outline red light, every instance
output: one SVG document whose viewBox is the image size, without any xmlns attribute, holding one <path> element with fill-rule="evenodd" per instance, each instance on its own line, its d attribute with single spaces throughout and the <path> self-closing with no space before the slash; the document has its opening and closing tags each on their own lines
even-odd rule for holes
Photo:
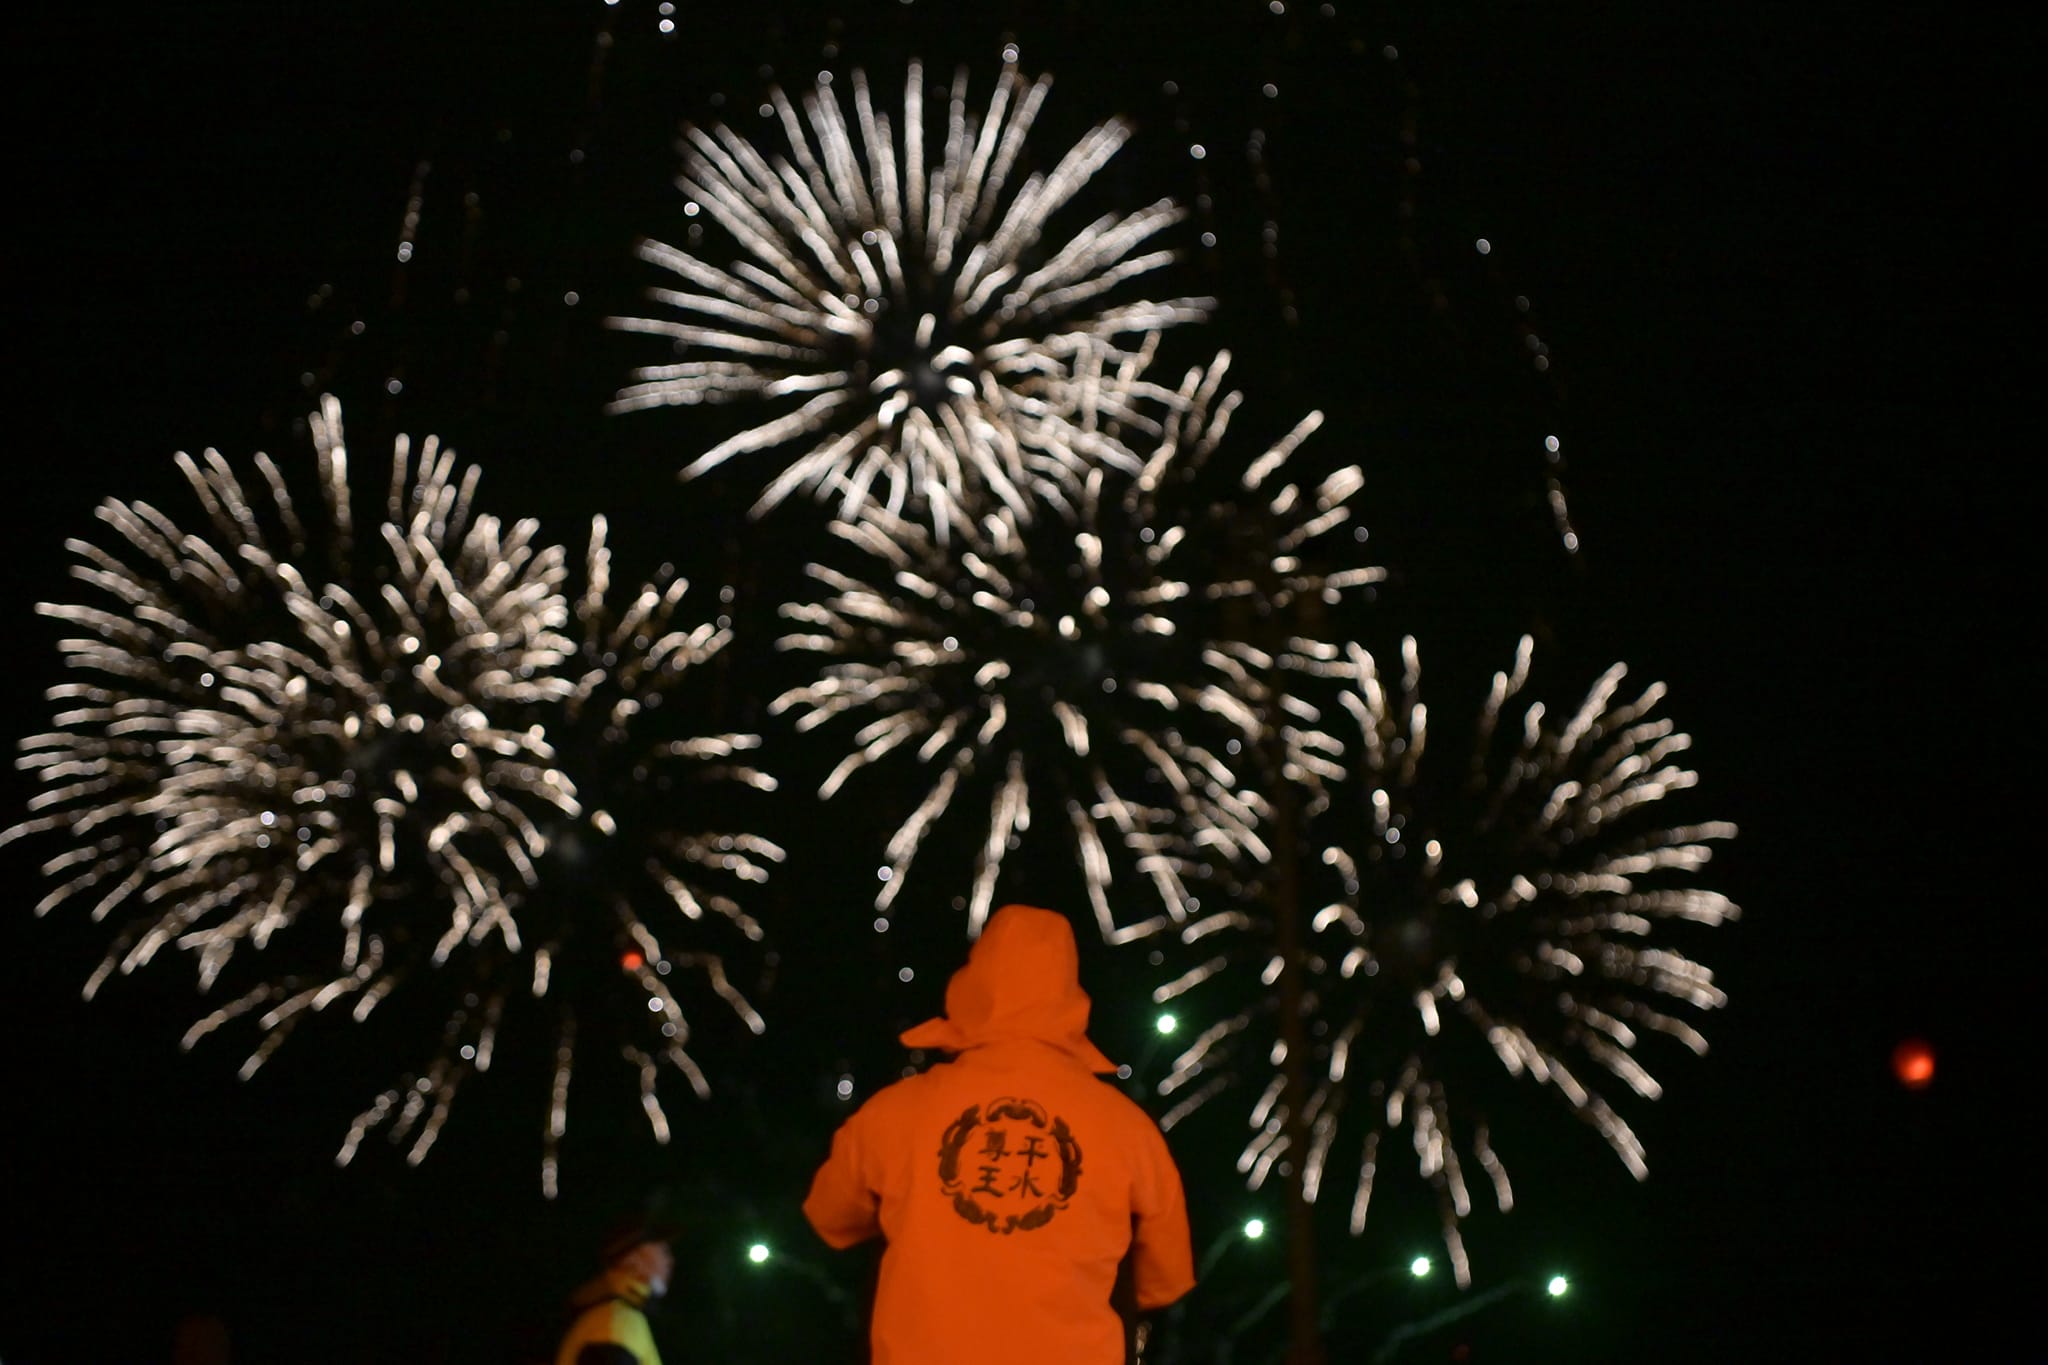
<svg viewBox="0 0 2048 1365">
<path fill-rule="evenodd" d="M 1930 1044 L 1919 1038 L 1908 1038 L 1897 1045 L 1892 1056 L 1892 1067 L 1896 1078 L 1901 1085 L 1910 1090 L 1921 1090 L 1931 1085 L 1935 1074 L 1935 1053 Z"/>
<path fill-rule="evenodd" d="M 645 964 L 645 957 L 638 951 L 628 950 L 620 956 L 620 963 L 622 968 L 628 971 L 639 971 Z"/>
</svg>

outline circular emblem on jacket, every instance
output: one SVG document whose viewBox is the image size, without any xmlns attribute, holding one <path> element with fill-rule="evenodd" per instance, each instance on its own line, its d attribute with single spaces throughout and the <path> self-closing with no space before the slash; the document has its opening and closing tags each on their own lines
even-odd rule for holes
<svg viewBox="0 0 2048 1365">
<path fill-rule="evenodd" d="M 1073 1198 L 1082 1172 L 1081 1146 L 1065 1121 L 1029 1098 L 999 1097 L 983 1105 L 969 1105 L 947 1127 L 940 1142 L 938 1175 L 959 1217 L 1003 1235 L 1042 1228 Z"/>
</svg>

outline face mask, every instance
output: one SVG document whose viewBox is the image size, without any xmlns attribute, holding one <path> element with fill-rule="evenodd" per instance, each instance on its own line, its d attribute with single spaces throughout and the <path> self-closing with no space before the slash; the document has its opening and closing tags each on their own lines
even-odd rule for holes
<svg viewBox="0 0 2048 1365">
<path fill-rule="evenodd" d="M 653 1277 L 648 1282 L 648 1293 L 650 1300 L 659 1298 L 665 1295 L 668 1286 L 665 1277 Z"/>
</svg>

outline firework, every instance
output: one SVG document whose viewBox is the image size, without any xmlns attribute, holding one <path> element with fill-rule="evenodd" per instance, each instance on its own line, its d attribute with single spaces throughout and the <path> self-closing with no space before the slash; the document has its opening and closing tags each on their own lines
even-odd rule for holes
<svg viewBox="0 0 2048 1365">
<path fill-rule="evenodd" d="M 1281 722 L 1260 681 L 1272 660 L 1226 632 L 1231 611 L 1312 591 L 1333 596 L 1379 578 L 1378 569 L 1313 570 L 1310 553 L 1347 526 L 1360 478 L 1349 468 L 1307 488 L 1282 481 L 1287 461 L 1320 419 L 1315 415 L 1229 477 L 1218 501 L 1199 477 L 1220 445 L 1240 395 L 1221 392 L 1227 357 L 1191 372 L 1176 390 L 1148 384 L 1141 356 L 1120 354 L 1088 379 L 1100 391 L 1096 409 L 1129 425 L 1117 438 L 1139 446 L 1127 471 L 1096 466 L 1075 494 L 1028 524 L 1002 508 L 957 533 L 951 551 L 922 526 L 881 513 L 833 529 L 864 556 L 856 574 L 818 563 L 808 571 L 828 596 L 783 608 L 805 630 L 779 643 L 829 659 L 817 680 L 783 694 L 771 709 L 797 712 L 800 731 L 847 719 L 853 747 L 820 787 L 827 798 L 863 768 L 885 760 L 918 764 L 930 785 L 889 842 L 876 909 L 889 913 L 935 826 L 956 806 L 988 812 L 967 903 L 969 935 L 976 934 L 992 903 L 1005 854 L 1049 805 L 1072 840 L 1064 852 L 1081 867 L 1104 940 L 1118 943 L 1149 934 L 1199 908 L 1184 874 L 1210 859 L 1264 858 L 1259 805 L 1234 768 Z M 1125 856 L 1150 885 L 1159 913 L 1122 923 L 1110 907 L 1114 857 Z M 1255 565 L 1235 571 L 1247 522 L 1269 527 Z"/>
<path fill-rule="evenodd" d="M 707 668 L 732 641 L 729 617 L 687 626 L 676 621 L 689 584 L 669 575 L 639 588 L 623 611 L 613 611 L 605 520 L 592 524 L 583 591 L 574 606 L 575 650 L 564 673 L 572 685 L 550 712 L 547 731 L 573 799 L 542 827 L 546 848 L 533 877 L 509 897 L 518 921 L 537 928 L 531 956 L 451 1015 L 442 1045 L 424 1072 L 405 1076 L 356 1118 L 340 1155 L 345 1164 L 370 1132 L 387 1124 L 393 1140 L 429 1133 L 468 1070 L 487 1070 L 494 1034 L 507 1007 L 529 999 L 540 1007 L 552 1043 L 550 1097 L 541 1168 L 543 1194 L 559 1192 L 559 1151 L 577 1059 L 593 1048 L 620 1056 L 638 1080 L 640 1103 L 656 1141 L 667 1143 L 672 1129 L 658 1092 L 664 1064 L 683 1076 L 700 1099 L 711 1095 L 708 1079 L 692 1053 L 691 993 L 714 999 L 758 1035 L 765 1021 L 727 971 L 734 952 L 757 957 L 764 930 L 737 898 L 784 857 L 782 848 L 757 835 L 728 828 L 692 828 L 697 822 L 730 820 L 737 792 L 775 790 L 774 779 L 747 761 L 760 739 L 749 733 L 698 734 L 692 708 Z"/>
<path fill-rule="evenodd" d="M 336 991 L 376 1000 L 383 940 L 364 925 L 382 886 L 445 885 L 446 924 L 429 936 L 438 960 L 462 943 L 514 932 L 499 892 L 541 849 L 535 821 L 567 800 L 543 736 L 493 718 L 567 692 L 559 669 L 570 653 L 561 551 L 533 545 L 535 527 L 470 516 L 475 470 L 457 481 L 453 457 L 429 440 L 409 480 L 409 444 L 399 442 L 372 567 L 359 574 L 340 408 L 330 401 L 312 423 L 328 535 L 315 552 L 278 468 L 265 456 L 255 461 L 272 498 L 269 528 L 225 459 L 177 457 L 219 545 L 146 504 L 108 500 L 98 511 L 116 546 L 69 540 L 77 576 L 104 605 L 43 605 L 39 611 L 80 632 L 59 642 L 66 665 L 85 679 L 52 689 L 57 729 L 23 740 L 21 762 L 45 783 L 19 833 L 61 829 L 76 845 L 49 867 L 63 879 L 38 908 L 90 897 L 93 918 L 134 918 L 88 985 L 88 995 L 114 970 L 132 971 L 170 943 L 195 951 L 203 989 L 243 950 L 265 950 L 275 935 L 315 922 L 345 969 Z"/>
<path fill-rule="evenodd" d="M 1572 713 L 1552 719 L 1541 702 L 1521 703 L 1533 650 L 1524 638 L 1512 669 L 1497 675 L 1478 720 L 1469 766 L 1446 774 L 1425 760 L 1429 714 L 1419 695 L 1420 654 L 1406 639 L 1397 681 L 1362 647 L 1308 649 L 1289 662 L 1334 684 L 1349 733 L 1347 781 L 1329 786 L 1310 826 L 1324 880 L 1305 893 L 1304 998 L 1314 1023 L 1302 1177 L 1305 1196 L 1315 1200 L 1339 1141 L 1358 1153 L 1350 1226 L 1362 1232 L 1386 1136 L 1406 1124 L 1420 1168 L 1441 1202 L 1444 1238 L 1461 1285 L 1470 1277 L 1459 1223 L 1472 1208 L 1467 1169 L 1476 1164 L 1503 1212 L 1513 1205 L 1512 1185 L 1483 1116 L 1486 1098 L 1529 1080 L 1553 1089 L 1605 1139 L 1637 1179 L 1647 1174 L 1642 1145 L 1599 1087 L 1612 1081 L 1649 1100 L 1662 1090 L 1639 1056 L 1646 1034 L 1664 1034 L 1698 1054 L 1707 1044 L 1683 1014 L 1723 1003 L 1710 970 L 1657 939 L 1679 921 L 1711 926 L 1737 917 L 1736 906 L 1696 881 L 1729 823 L 1665 824 L 1659 803 L 1697 780 L 1678 760 L 1691 740 L 1655 714 L 1665 689 L 1657 683 L 1624 700 L 1621 664 L 1604 673 Z M 1292 1160 L 1272 1009 L 1256 1004 L 1210 1027 L 1178 1058 L 1160 1090 L 1172 1099 L 1168 1127 L 1228 1088 L 1234 1065 L 1274 1072 L 1253 1105 L 1240 1170 L 1257 1186 L 1279 1160 Z M 1258 924 L 1233 910 L 1191 923 L 1182 935 L 1202 960 L 1154 993 L 1160 1001 L 1237 975 L 1228 943 L 1255 944 Z M 1270 987 L 1279 967 L 1264 948 L 1251 948 L 1248 968 Z"/>
<path fill-rule="evenodd" d="M 774 405 L 774 414 L 704 452 L 683 473 L 694 476 L 736 457 L 788 446 L 798 449 L 760 495 L 758 513 L 800 489 L 838 501 L 841 516 L 857 517 L 878 495 L 891 515 L 926 519 L 940 539 L 997 505 L 1029 521 L 1034 487 L 1051 475 L 1077 479 L 1095 457 L 1091 436 L 1058 401 L 1062 375 L 1082 353 L 1107 340 L 1124 344 L 1205 314 L 1209 300 L 1119 301 L 1124 285 L 1173 259 L 1151 243 L 1183 213 L 1164 198 L 1136 212 L 1103 214 L 1060 243 L 1047 240 L 1055 219 L 1130 136 L 1119 120 L 1093 128 L 1048 171 L 1025 174 L 1025 142 L 1051 80 L 1027 81 L 1006 63 L 986 111 L 969 111 L 964 70 L 943 102 L 943 132 L 928 123 L 924 72 L 910 64 L 898 127 L 871 97 L 864 73 L 853 72 L 851 114 L 827 74 L 798 109 L 779 88 L 770 95 L 789 149 L 771 159 L 730 128 L 692 129 L 682 189 L 736 243 L 741 256 L 726 268 L 659 241 L 643 244 L 642 257 L 680 277 L 683 287 L 652 292 L 675 317 L 613 319 L 614 327 L 669 337 L 684 356 L 637 372 L 612 409 L 754 400 Z"/>
<path fill-rule="evenodd" d="M 99 510 L 113 543 L 66 542 L 95 601 L 39 608 L 76 633 L 59 642 L 74 680 L 51 689 L 55 728 L 23 740 L 20 763 L 43 783 L 28 818 L 3 837 L 61 833 L 68 844 L 43 869 L 56 884 L 37 910 L 78 903 L 121 926 L 85 993 L 173 948 L 193 958 L 202 995 L 223 1000 L 185 1034 L 185 1046 L 248 1016 L 259 1036 L 240 1073 L 250 1077 L 305 1020 L 342 1005 L 360 1023 L 397 989 L 452 995 L 437 1058 L 356 1124 L 341 1159 L 384 1117 L 419 1161 L 434 1144 L 463 1075 L 489 1068 L 505 1011 L 518 994 L 547 998 L 570 940 L 607 944 L 607 989 L 617 994 L 620 942 L 641 945 L 642 1020 L 656 1029 L 655 1052 L 703 1083 L 685 1051 L 682 1013 L 662 980 L 676 965 L 697 966 L 758 1026 L 712 956 L 672 953 L 605 883 L 564 885 L 588 861 L 576 852 L 618 832 L 620 822 L 593 795 L 626 805 L 612 768 L 695 765 L 712 780 L 766 781 L 731 759 L 752 737 L 681 738 L 648 755 L 636 719 L 725 642 L 722 629 L 671 630 L 680 588 L 647 589 L 615 623 L 604 605 L 609 560 L 594 534 L 587 593 L 571 608 L 563 551 L 536 543 L 537 526 L 473 513 L 477 474 L 432 440 L 396 442 L 388 491 L 371 545 L 359 546 L 340 407 L 328 398 L 312 421 L 323 517 L 308 528 L 276 464 L 256 456 L 268 501 L 256 500 L 217 452 L 177 461 L 202 508 L 204 531 L 188 531 L 150 504 L 109 500 Z M 713 913 L 759 933 L 728 898 L 698 889 L 696 867 L 756 875 L 772 847 L 739 836 L 685 836 L 646 830 L 644 870 L 684 915 Z M 554 990 L 565 1037 L 577 1002 Z M 665 1128 L 649 1084 L 649 1119 Z"/>
</svg>

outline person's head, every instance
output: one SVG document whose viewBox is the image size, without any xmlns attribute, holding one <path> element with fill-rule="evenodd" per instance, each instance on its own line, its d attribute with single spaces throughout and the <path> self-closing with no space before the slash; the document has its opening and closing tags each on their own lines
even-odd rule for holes
<svg viewBox="0 0 2048 1365">
<path fill-rule="evenodd" d="M 605 1268 L 609 1271 L 646 1284 L 651 1298 L 657 1298 L 665 1293 L 674 1269 L 674 1257 L 671 1244 L 676 1230 L 645 1220 L 632 1220 L 616 1228 L 604 1241 L 602 1252 Z"/>
<path fill-rule="evenodd" d="M 1117 1068 L 1085 1036 L 1092 1005 L 1079 980 L 1077 947 L 1070 920 L 1054 910 L 1012 904 L 995 911 L 970 950 L 967 963 L 949 979 L 945 995 L 945 1013 L 898 1035 L 905 1046 L 957 1052 L 988 1043 L 1033 1039 L 1061 1049 L 1095 1072 L 1112 1072 Z"/>
</svg>

